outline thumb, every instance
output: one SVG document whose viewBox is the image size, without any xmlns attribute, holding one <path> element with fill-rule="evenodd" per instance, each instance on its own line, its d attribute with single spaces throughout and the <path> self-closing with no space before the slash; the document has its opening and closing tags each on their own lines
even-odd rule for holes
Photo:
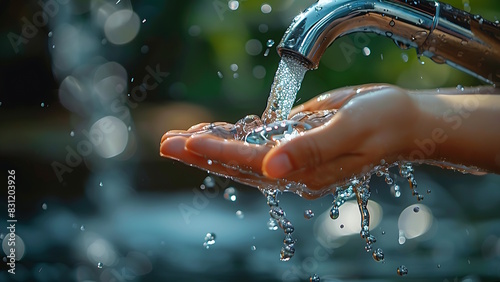
<svg viewBox="0 0 500 282">
<path fill-rule="evenodd" d="M 273 178 L 283 178 L 295 171 L 305 168 L 311 167 L 315 167 L 328 162 L 334 159 L 344 152 L 348 152 L 352 145 L 348 141 L 350 138 L 342 127 L 335 127 L 337 115 L 328 125 L 316 128 L 306 132 L 301 136 L 299 136 L 285 143 L 282 143 L 267 153 L 263 160 L 262 165 L 263 174 L 268 177 Z M 341 138 L 336 138 L 337 135 Z"/>
</svg>

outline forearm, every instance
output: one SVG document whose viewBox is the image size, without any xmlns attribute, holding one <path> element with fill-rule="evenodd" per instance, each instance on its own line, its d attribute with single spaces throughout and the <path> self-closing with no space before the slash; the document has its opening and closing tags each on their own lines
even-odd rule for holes
<svg viewBox="0 0 500 282">
<path fill-rule="evenodd" d="M 421 114 L 415 127 L 415 137 L 414 142 L 411 146 L 414 158 L 425 158 L 443 161 L 469 166 L 473 166 L 500 174 L 500 94 L 437 94 L 431 95 L 424 95 L 413 94 L 420 110 Z M 483 92 L 499 91 L 490 89 Z"/>
</svg>

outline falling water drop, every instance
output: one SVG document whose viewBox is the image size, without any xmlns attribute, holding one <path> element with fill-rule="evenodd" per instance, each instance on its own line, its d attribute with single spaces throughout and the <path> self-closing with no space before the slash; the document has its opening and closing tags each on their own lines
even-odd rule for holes
<svg viewBox="0 0 500 282">
<path fill-rule="evenodd" d="M 267 226 L 269 230 L 274 231 L 276 231 L 278 229 L 278 225 L 275 219 L 272 218 L 271 217 L 267 223 Z"/>
<path fill-rule="evenodd" d="M 102 180 L 99 184 L 100 187 L 103 187 L 103 183 Z"/>
<path fill-rule="evenodd" d="M 339 210 L 338 208 L 334 206 L 334 207 L 331 208 L 330 213 L 330 217 L 333 219 L 337 219 L 339 216 Z"/>
<path fill-rule="evenodd" d="M 48 34 L 48 37 L 52 37 L 53 36 L 53 32 L 51 30 Z"/>
<path fill-rule="evenodd" d="M 210 165 L 214 164 L 213 163 L 213 161 L 209 159 L 208 161 L 207 159 L 207 164 Z"/>
<path fill-rule="evenodd" d="M 71 131 L 70 134 L 71 137 L 74 137 L 75 136 L 75 132 L 73 131 Z"/>
<path fill-rule="evenodd" d="M 269 54 L 270 50 L 268 47 L 264 53 L 264 55 L 266 58 Z"/>
<path fill-rule="evenodd" d="M 309 219 L 313 218 L 315 214 L 314 213 L 313 211 L 309 209 L 310 210 L 305 210 L 304 213 L 304 218 Z"/>
<path fill-rule="evenodd" d="M 362 51 L 365 56 L 369 56 L 371 54 L 371 50 L 367 47 L 364 47 L 362 50 Z"/>
<path fill-rule="evenodd" d="M 221 71 L 218 71 L 217 73 L 218 77 L 222 79 L 223 77 L 223 75 Z"/>
<path fill-rule="evenodd" d="M 237 193 L 235 188 L 233 187 L 229 187 L 224 190 L 224 195 L 223 193 L 224 199 L 225 199 L 232 202 L 235 202 L 237 198 Z"/>
<path fill-rule="evenodd" d="M 41 105 L 42 108 L 45 107 L 45 103 L 42 102 Z"/>
<path fill-rule="evenodd" d="M 275 44 L 275 41 L 272 39 L 268 39 L 266 45 L 266 46 L 270 48 L 274 46 L 273 45 Z"/>
<path fill-rule="evenodd" d="M 207 249 L 211 248 L 209 247 L 215 244 L 215 240 L 216 236 L 215 233 L 207 233 L 205 236 L 203 246 Z"/>
<path fill-rule="evenodd" d="M 215 186 L 215 182 L 213 178 L 211 176 L 207 176 L 204 180 L 203 183 L 205 186 L 205 187 L 209 188 L 213 188 Z"/>
<path fill-rule="evenodd" d="M 83 225 L 81 225 L 80 229 L 81 231 L 85 231 L 85 226 Z"/>
<path fill-rule="evenodd" d="M 372 255 L 374 260 L 378 262 L 383 261 L 384 259 L 384 254 L 381 248 L 377 248 L 377 249 L 373 251 Z"/>
<path fill-rule="evenodd" d="M 406 266 L 402 265 L 398 267 L 397 270 L 397 274 L 401 276 L 404 276 L 408 274 L 408 270 Z"/>
<path fill-rule="evenodd" d="M 315 274 L 309 278 L 309 282 L 320 282 L 320 278 L 319 275 Z"/>
<path fill-rule="evenodd" d="M 241 210 L 237 210 L 239 211 L 236 211 L 236 215 L 238 219 L 244 219 L 244 214 Z"/>
<path fill-rule="evenodd" d="M 98 262 L 97 265 L 98 268 L 102 268 L 103 267 L 103 263 L 102 262 Z"/>
<path fill-rule="evenodd" d="M 257 249 L 255 245 L 252 245 L 250 249 L 252 250 L 250 251 L 255 251 Z"/>
<path fill-rule="evenodd" d="M 144 17 L 144 19 L 142 21 L 143 24 L 147 21 Z"/>
<path fill-rule="evenodd" d="M 42 209 L 45 210 L 47 210 L 47 204 L 45 203 L 42 204 Z"/>
<path fill-rule="evenodd" d="M 233 72 L 236 72 L 238 69 L 239 68 L 237 64 L 232 64 L 231 63 L 230 68 Z"/>
</svg>

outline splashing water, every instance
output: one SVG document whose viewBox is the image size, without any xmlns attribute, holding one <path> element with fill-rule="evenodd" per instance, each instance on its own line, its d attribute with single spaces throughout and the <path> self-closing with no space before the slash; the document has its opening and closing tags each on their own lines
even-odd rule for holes
<svg viewBox="0 0 500 282">
<path fill-rule="evenodd" d="M 408 274 L 408 270 L 406 266 L 402 265 L 398 267 L 397 270 L 397 274 L 401 276 L 404 276 Z"/>
<path fill-rule="evenodd" d="M 309 278 L 309 281 L 312 282 L 319 282 L 321 281 L 319 276 L 316 274 L 315 274 Z"/>
<path fill-rule="evenodd" d="M 215 233 L 207 233 L 205 236 L 203 246 L 207 249 L 208 249 L 213 245 L 215 244 L 215 240 L 216 236 Z"/>
<path fill-rule="evenodd" d="M 310 219 L 314 217 L 315 214 L 314 213 L 312 210 L 305 210 L 304 212 L 304 216 L 306 219 Z"/>
</svg>

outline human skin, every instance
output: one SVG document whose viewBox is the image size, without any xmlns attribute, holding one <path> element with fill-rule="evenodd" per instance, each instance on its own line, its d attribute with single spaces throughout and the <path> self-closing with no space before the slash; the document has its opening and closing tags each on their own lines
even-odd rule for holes
<svg viewBox="0 0 500 282">
<path fill-rule="evenodd" d="M 332 90 L 293 109 L 290 117 L 299 112 L 338 109 L 334 117 L 324 125 L 305 132 L 289 141 L 282 142 L 273 147 L 254 145 L 235 140 L 227 140 L 208 134 L 192 134 L 207 124 L 199 124 L 186 131 L 169 131 L 163 136 L 160 151 L 161 156 L 172 158 L 225 175 L 240 177 L 240 171 L 228 169 L 220 163 L 226 163 L 244 168 L 267 178 L 271 184 L 273 179 L 285 179 L 306 184 L 311 191 L 324 189 L 334 183 L 339 183 L 368 172 L 380 163 L 393 163 L 397 161 L 430 161 L 443 162 L 478 168 L 486 172 L 500 173 L 500 94 L 500 90 L 492 87 L 482 87 L 459 89 L 443 89 L 411 91 L 385 84 L 371 84 Z M 211 165 L 206 164 L 208 159 L 218 161 Z"/>
</svg>

